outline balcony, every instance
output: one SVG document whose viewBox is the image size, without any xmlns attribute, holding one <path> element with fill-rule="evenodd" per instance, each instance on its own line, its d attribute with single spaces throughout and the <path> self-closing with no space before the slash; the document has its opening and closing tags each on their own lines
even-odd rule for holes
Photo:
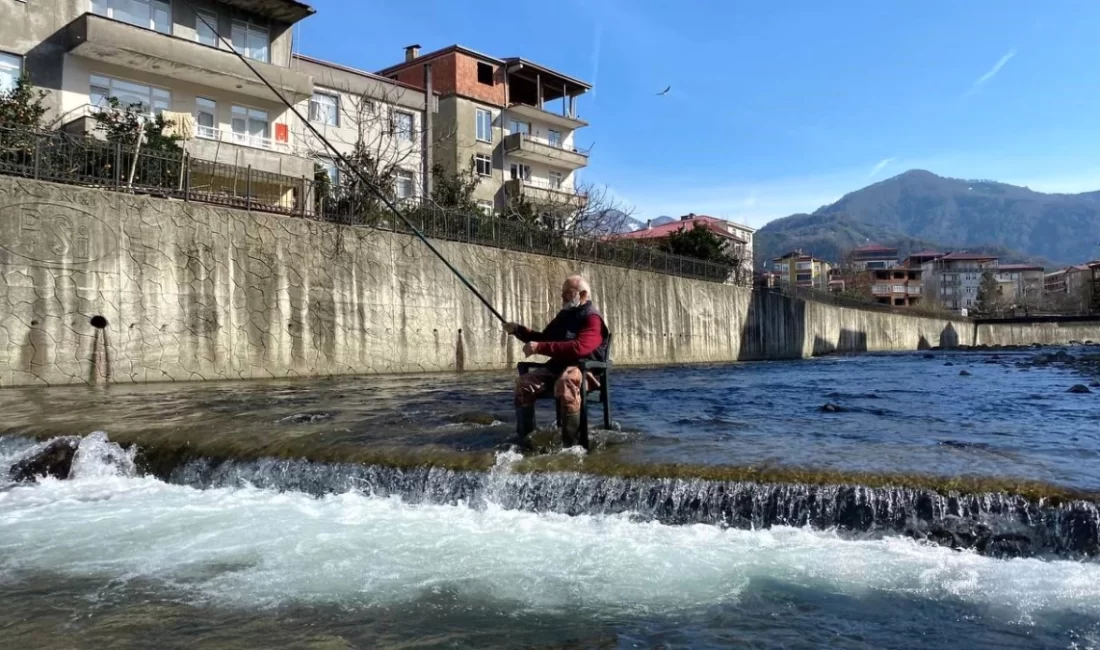
<svg viewBox="0 0 1100 650">
<path fill-rule="evenodd" d="M 309 159 L 296 155 L 288 143 L 276 141 L 268 137 L 201 126 L 196 126 L 196 137 L 183 143 L 185 150 L 194 157 L 286 176 L 314 178 L 313 162 Z"/>
<path fill-rule="evenodd" d="M 75 56 L 167 77 L 179 81 L 272 101 L 276 100 L 269 89 L 231 52 L 135 26 L 91 13 L 85 13 L 67 26 L 67 51 Z M 291 102 L 303 101 L 312 95 L 313 82 L 309 75 L 278 66 L 257 61 L 249 62 Z"/>
<path fill-rule="evenodd" d="M 573 149 L 566 149 L 559 143 L 552 143 L 547 140 L 523 133 L 514 133 L 504 138 L 504 149 L 509 155 L 519 159 L 540 163 L 548 164 L 556 167 L 574 170 L 585 167 L 588 161 L 588 155 Z"/>
<path fill-rule="evenodd" d="M 508 111 L 518 116 L 539 122 L 561 127 L 567 130 L 573 130 L 585 127 L 588 123 L 577 118 L 548 111 L 526 103 L 514 103 L 509 106 Z"/>
<path fill-rule="evenodd" d="M 583 207 L 587 202 L 588 198 L 586 194 L 576 192 L 574 189 L 555 185 L 544 179 L 532 178 L 527 180 L 515 179 L 507 181 L 504 186 L 505 195 L 509 197 L 522 196 L 537 204 L 559 205 L 564 207 L 575 208 Z"/>
</svg>

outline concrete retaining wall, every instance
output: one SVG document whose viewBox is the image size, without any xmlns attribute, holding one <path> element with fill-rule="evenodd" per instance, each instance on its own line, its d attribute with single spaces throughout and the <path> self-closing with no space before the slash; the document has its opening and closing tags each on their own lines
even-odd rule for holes
<svg viewBox="0 0 1100 650">
<path fill-rule="evenodd" d="M 194 204 L 0 177 L 0 385 L 237 379 L 344 374 L 498 369 L 509 367 L 522 355 L 489 313 L 421 243 L 408 236 Z M 621 364 L 653 364 L 791 358 L 840 350 L 907 350 L 928 346 L 974 343 L 971 323 L 844 308 L 753 292 L 742 288 L 441 241 L 437 245 L 508 318 L 539 327 L 552 316 L 562 278 L 577 271 L 587 276 L 615 334 L 614 357 Z"/>
<path fill-rule="evenodd" d="M 1031 319 L 1025 318 L 992 322 L 978 322 L 975 326 L 977 343 L 986 345 L 1023 346 L 1035 344 L 1050 345 L 1064 344 L 1071 341 L 1084 342 L 1100 342 L 1100 318 L 1067 317 L 1063 318 Z"/>
</svg>

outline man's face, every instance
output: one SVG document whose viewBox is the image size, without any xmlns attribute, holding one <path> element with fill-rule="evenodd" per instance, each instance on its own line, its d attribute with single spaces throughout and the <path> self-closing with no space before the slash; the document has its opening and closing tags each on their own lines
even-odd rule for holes
<svg viewBox="0 0 1100 650">
<path fill-rule="evenodd" d="M 567 283 L 563 286 L 561 295 L 562 301 L 562 309 L 568 309 L 575 308 L 580 306 L 581 294 L 579 290 L 574 284 Z"/>
</svg>

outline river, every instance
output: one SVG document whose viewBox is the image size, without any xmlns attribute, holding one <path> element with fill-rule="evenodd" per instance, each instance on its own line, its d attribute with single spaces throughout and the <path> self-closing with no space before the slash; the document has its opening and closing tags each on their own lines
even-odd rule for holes
<svg viewBox="0 0 1100 650">
<path fill-rule="evenodd" d="M 1100 395 L 1065 392 L 1082 379 L 1067 368 L 1030 365 L 1025 354 L 936 353 L 659 369 L 623 369 L 614 375 L 616 418 L 624 429 L 589 459 L 569 451 L 549 454 L 565 468 L 525 473 L 523 456 L 509 447 L 511 416 L 504 374 L 8 390 L 0 392 L 0 467 L 52 435 L 89 435 L 82 443 L 70 480 L 0 486 L 0 629 L 9 647 L 612 648 L 1093 648 L 1100 647 L 1100 566 L 1093 553 L 1097 537 L 1091 493 L 1100 487 Z M 900 485 L 854 492 L 870 510 L 869 526 L 850 525 L 846 488 L 793 482 L 769 486 L 715 478 L 714 470 L 729 467 L 881 477 Z M 1077 498 L 1059 505 L 989 492 L 969 502 L 906 489 L 908 478 L 968 476 L 1028 481 Z M 954 519 L 969 521 L 970 531 L 1002 525 L 1035 543 L 954 549 L 919 535 Z M 388 468 L 356 463 L 355 448 L 380 448 L 397 458 L 442 458 L 447 468 Z M 150 449 L 183 442 L 196 451 L 167 463 Z M 741 521 L 735 496 L 749 494 L 758 509 Z M 678 468 L 676 478 L 644 476 L 656 468 Z M 888 525 L 907 506 L 905 530 Z M 839 413 L 820 412 L 826 402 L 841 406 Z M 114 440 L 138 443 L 123 452 Z"/>
</svg>

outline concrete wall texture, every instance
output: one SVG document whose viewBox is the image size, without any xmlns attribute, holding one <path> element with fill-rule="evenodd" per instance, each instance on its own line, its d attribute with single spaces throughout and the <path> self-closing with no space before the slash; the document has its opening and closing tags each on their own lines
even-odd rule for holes
<svg viewBox="0 0 1100 650">
<path fill-rule="evenodd" d="M 411 236 L 0 176 L 0 386 L 46 384 L 236 379 L 339 374 L 506 369 L 521 357 L 519 344 L 504 335 L 494 318 L 424 246 Z M 614 356 L 618 364 L 651 364 L 791 358 L 839 350 L 904 350 L 972 342 L 974 326 L 966 322 L 843 308 L 706 282 L 449 242 L 436 244 L 507 317 L 539 328 L 555 313 L 561 279 L 574 272 L 585 273 L 615 335 Z M 1100 340 L 1100 332 L 1088 337 L 1075 329 L 1073 338 Z"/>
</svg>

